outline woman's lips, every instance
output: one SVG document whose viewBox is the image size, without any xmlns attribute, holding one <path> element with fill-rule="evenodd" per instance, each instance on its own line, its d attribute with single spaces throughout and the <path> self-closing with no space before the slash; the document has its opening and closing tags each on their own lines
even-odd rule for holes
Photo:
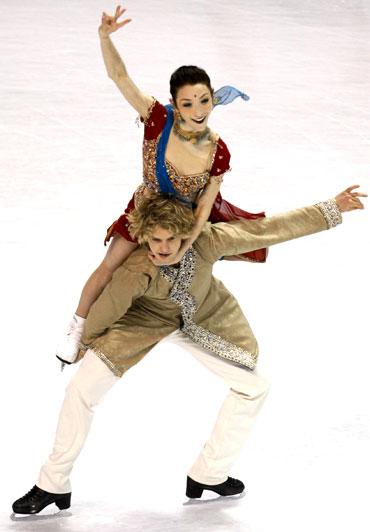
<svg viewBox="0 0 370 532">
<path fill-rule="evenodd" d="M 198 119 L 192 119 L 192 121 L 198 124 L 199 124 L 203 123 L 206 117 L 204 117 L 201 119 L 196 120 Z"/>
</svg>

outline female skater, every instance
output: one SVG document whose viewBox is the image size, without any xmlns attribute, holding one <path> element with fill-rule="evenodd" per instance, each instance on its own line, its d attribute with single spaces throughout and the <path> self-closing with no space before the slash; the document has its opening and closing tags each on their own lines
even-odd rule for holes
<svg viewBox="0 0 370 532">
<path fill-rule="evenodd" d="M 78 306 L 66 335 L 57 347 L 57 357 L 68 363 L 74 362 L 85 320 L 92 305 L 112 277 L 114 271 L 130 254 L 137 246 L 137 242 L 129 235 L 127 215 L 150 190 L 176 197 L 194 209 L 196 222 L 192 233 L 182 246 L 172 263 L 178 262 L 186 251 L 198 237 L 206 221 L 228 221 L 239 218 L 261 218 L 265 213 L 250 214 L 223 200 L 219 191 L 223 176 L 229 169 L 230 154 L 224 142 L 207 127 L 208 119 L 215 105 L 231 103 L 238 95 L 247 101 L 248 96 L 231 87 L 224 87 L 214 93 L 206 71 L 194 66 L 182 66 L 173 73 L 170 80 L 171 106 L 164 106 L 152 97 L 140 91 L 130 78 L 125 67 L 109 36 L 132 19 L 118 20 L 126 10 L 118 6 L 113 17 L 103 13 L 99 33 L 103 57 L 108 75 L 115 83 L 126 100 L 139 114 L 144 125 L 143 160 L 143 183 L 137 188 L 124 213 L 108 230 L 105 242 L 111 241 L 105 258 L 88 280 L 83 289 Z M 266 249 L 245 253 L 240 259 L 261 262 L 266 260 Z"/>
</svg>

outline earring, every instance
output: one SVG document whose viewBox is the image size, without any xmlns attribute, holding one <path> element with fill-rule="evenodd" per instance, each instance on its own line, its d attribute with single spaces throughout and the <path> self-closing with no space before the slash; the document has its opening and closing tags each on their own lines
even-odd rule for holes
<svg viewBox="0 0 370 532">
<path fill-rule="evenodd" d="M 174 117 L 175 121 L 179 123 L 183 123 L 184 122 L 183 118 L 182 118 L 180 113 L 177 108 L 174 108 Z"/>
</svg>

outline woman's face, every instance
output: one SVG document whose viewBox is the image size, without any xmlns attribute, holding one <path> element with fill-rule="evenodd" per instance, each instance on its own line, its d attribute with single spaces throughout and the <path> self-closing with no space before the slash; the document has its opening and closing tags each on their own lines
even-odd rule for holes
<svg viewBox="0 0 370 532">
<path fill-rule="evenodd" d="M 193 85 L 185 85 L 178 89 L 175 105 L 180 113 L 182 120 L 181 127 L 186 130 L 197 131 L 203 131 L 207 126 L 208 119 L 210 114 L 213 109 L 213 99 L 208 86 L 201 83 Z"/>
</svg>

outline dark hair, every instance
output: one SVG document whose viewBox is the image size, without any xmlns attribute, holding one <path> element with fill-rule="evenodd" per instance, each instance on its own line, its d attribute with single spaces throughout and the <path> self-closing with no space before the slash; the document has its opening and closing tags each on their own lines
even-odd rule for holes
<svg viewBox="0 0 370 532">
<path fill-rule="evenodd" d="M 196 66 L 189 65 L 187 66 L 182 66 L 173 72 L 170 79 L 170 91 L 174 104 L 176 101 L 177 94 L 179 89 L 185 85 L 193 85 L 201 83 L 207 86 L 213 96 L 213 90 L 210 79 L 206 71 Z"/>
</svg>

